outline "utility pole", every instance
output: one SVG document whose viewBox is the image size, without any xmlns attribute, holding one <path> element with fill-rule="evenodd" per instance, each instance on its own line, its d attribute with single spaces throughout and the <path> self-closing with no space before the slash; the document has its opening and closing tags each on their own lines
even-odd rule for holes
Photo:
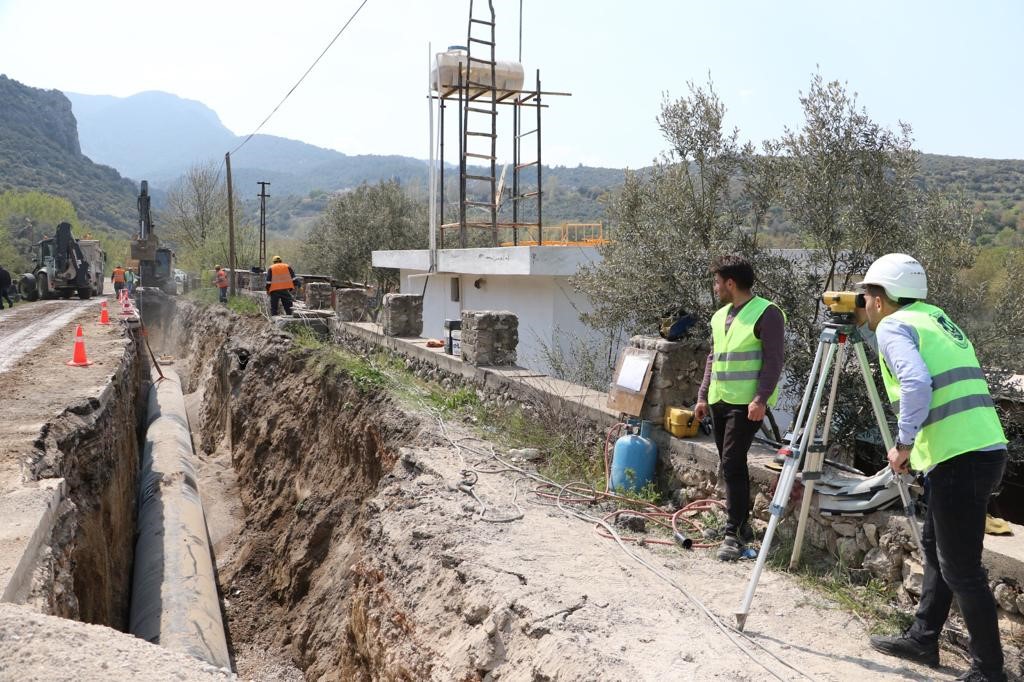
<svg viewBox="0 0 1024 682">
<path fill-rule="evenodd" d="M 233 203 L 232 178 L 230 160 L 230 152 L 225 154 L 228 212 L 229 240 L 229 269 L 230 273 L 229 282 L 229 292 L 232 297 L 236 296 L 235 254 Z"/>
<path fill-rule="evenodd" d="M 266 193 L 266 189 L 271 183 L 267 181 L 257 181 L 261 188 L 259 196 L 260 200 L 260 231 L 259 254 L 259 262 L 260 266 L 265 272 L 267 267 L 266 260 L 266 200 L 270 195 Z"/>
</svg>

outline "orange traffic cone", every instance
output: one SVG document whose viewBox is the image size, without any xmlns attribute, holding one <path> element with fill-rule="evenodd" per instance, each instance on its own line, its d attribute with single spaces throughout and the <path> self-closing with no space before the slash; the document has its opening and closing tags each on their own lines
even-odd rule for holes
<svg viewBox="0 0 1024 682">
<path fill-rule="evenodd" d="M 65 363 L 69 366 L 88 366 L 94 364 L 87 357 L 84 341 L 84 336 L 82 326 L 78 324 L 77 328 L 72 360 Z"/>
<path fill-rule="evenodd" d="M 100 317 L 99 324 L 104 325 L 109 325 L 110 323 L 107 302 L 103 301 L 101 304 L 101 312 Z"/>
</svg>

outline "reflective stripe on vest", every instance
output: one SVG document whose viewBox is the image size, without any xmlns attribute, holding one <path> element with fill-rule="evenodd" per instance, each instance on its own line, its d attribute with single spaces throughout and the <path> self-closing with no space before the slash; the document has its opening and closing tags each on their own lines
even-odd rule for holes
<svg viewBox="0 0 1024 682">
<path fill-rule="evenodd" d="M 915 440 L 910 459 L 912 468 L 925 472 L 938 464 L 958 455 L 1007 442 L 985 379 L 972 345 L 965 335 L 940 308 L 921 302 L 915 302 L 891 314 L 888 318 L 912 327 L 917 333 L 920 354 L 932 378 L 932 395 L 928 414 Z M 900 385 L 883 358 L 881 366 L 886 392 L 898 411 Z"/>
<path fill-rule="evenodd" d="M 724 402 L 734 404 L 745 404 L 752 401 L 756 393 L 763 357 L 762 341 L 754 335 L 754 326 L 768 307 L 775 304 L 756 295 L 741 308 L 726 332 L 724 325 L 732 305 L 727 305 L 717 311 L 711 320 L 714 354 L 712 360 L 712 372 L 708 395 L 709 403 Z M 768 404 L 774 406 L 778 396 L 778 386 L 769 398 Z"/>
<path fill-rule="evenodd" d="M 283 263 L 276 263 L 271 265 L 269 270 L 271 277 L 269 287 L 269 291 L 285 290 L 294 288 L 288 265 Z"/>
<path fill-rule="evenodd" d="M 112 273 L 114 283 L 125 283 L 125 271 L 120 268 L 115 268 Z"/>
</svg>

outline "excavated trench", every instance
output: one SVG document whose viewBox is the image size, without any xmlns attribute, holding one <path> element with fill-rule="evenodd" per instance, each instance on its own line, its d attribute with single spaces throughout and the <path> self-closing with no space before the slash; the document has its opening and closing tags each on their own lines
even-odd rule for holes
<svg viewBox="0 0 1024 682">
<path fill-rule="evenodd" d="M 220 308 L 200 308 L 186 301 L 162 299 L 142 308 L 155 354 L 172 359 L 184 390 L 200 468 L 199 483 L 213 544 L 225 622 L 236 667 L 242 676 L 263 679 L 296 679 L 299 668 L 308 679 L 337 680 L 400 678 L 428 664 L 412 660 L 388 671 L 378 650 L 388 644 L 367 614 L 368 592 L 358 565 L 363 557 L 366 529 L 364 505 L 398 461 L 398 447 L 413 439 L 420 422 L 395 408 L 384 394 L 358 386 L 336 368 L 310 363 L 310 352 L 295 347 L 288 335 L 259 320 L 240 318 Z"/>
</svg>

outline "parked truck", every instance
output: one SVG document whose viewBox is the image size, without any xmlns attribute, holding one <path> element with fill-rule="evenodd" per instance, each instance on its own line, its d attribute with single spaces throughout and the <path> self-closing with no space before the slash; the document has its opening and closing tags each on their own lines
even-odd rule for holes
<svg viewBox="0 0 1024 682">
<path fill-rule="evenodd" d="M 130 257 L 139 263 L 141 286 L 158 288 L 169 294 L 178 294 L 175 278 L 174 254 L 171 249 L 159 246 L 159 241 L 155 235 L 150 206 L 150 197 L 148 193 L 148 181 L 142 180 L 138 199 L 139 231 L 135 239 L 131 242 Z"/>
<path fill-rule="evenodd" d="M 103 272 L 105 265 L 105 254 L 96 240 L 77 240 L 73 237 L 70 223 L 62 222 L 57 227 L 54 237 L 44 239 L 39 242 L 33 272 L 22 274 L 19 283 L 21 297 L 31 301 L 60 297 L 66 299 L 76 294 L 83 300 L 103 292 Z"/>
</svg>

